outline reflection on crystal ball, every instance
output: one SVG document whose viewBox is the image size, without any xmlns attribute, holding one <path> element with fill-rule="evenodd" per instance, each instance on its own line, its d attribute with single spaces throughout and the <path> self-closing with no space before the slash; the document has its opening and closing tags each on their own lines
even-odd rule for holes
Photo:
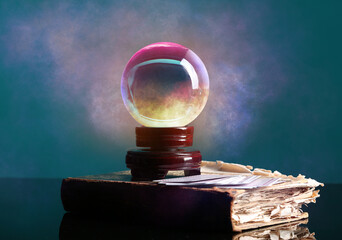
<svg viewBox="0 0 342 240">
<path fill-rule="evenodd" d="M 121 86 L 121 92 L 126 107 L 135 120 L 141 124 L 148 127 L 172 127 L 185 126 L 194 120 L 200 113 L 203 109 L 207 101 L 209 92 L 209 79 L 207 71 L 201 59 L 191 50 L 179 44 L 168 42 L 162 42 L 149 45 L 139 50 L 129 61 L 126 66 L 122 77 Z"/>
</svg>

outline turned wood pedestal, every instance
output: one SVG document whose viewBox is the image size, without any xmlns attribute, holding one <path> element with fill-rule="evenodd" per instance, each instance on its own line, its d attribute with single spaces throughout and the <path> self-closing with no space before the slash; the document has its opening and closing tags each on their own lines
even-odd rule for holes
<svg viewBox="0 0 342 240">
<path fill-rule="evenodd" d="M 136 127 L 136 145 L 139 149 L 128 150 L 126 157 L 126 165 L 130 170 L 131 168 L 132 180 L 151 180 L 164 178 L 169 170 L 184 170 L 184 174 L 187 176 L 200 174 L 200 166 L 202 158 L 200 151 L 189 148 L 193 143 L 193 137 L 194 127 L 190 126 L 184 127 L 162 128 Z"/>
</svg>

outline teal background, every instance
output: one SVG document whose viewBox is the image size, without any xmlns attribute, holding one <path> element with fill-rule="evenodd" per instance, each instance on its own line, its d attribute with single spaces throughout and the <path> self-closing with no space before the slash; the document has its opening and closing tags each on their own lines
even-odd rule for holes
<svg viewBox="0 0 342 240">
<path fill-rule="evenodd" d="M 90 85 L 83 85 L 76 92 L 68 89 L 72 87 L 50 76 L 62 68 L 51 56 L 50 50 L 43 44 L 44 32 L 32 33 L 37 40 L 28 50 L 22 51 L 22 46 L 27 40 L 16 35 L 17 23 L 41 21 L 40 14 L 51 11 L 67 3 L 66 16 L 80 16 L 95 29 L 103 14 L 111 15 L 107 8 L 115 8 L 124 12 L 129 9 L 144 13 L 147 19 L 141 18 L 139 22 L 150 24 L 150 29 L 167 28 L 165 19 L 174 14 L 183 19 L 180 31 L 173 28 L 167 33 L 168 39 L 163 39 L 158 32 L 144 32 L 129 22 L 124 26 L 127 31 L 140 31 L 141 38 L 127 39 L 116 47 L 129 49 L 116 68 L 123 69 L 131 54 L 148 43 L 160 41 L 177 41 L 183 44 L 182 37 L 188 38 L 187 34 L 204 37 L 196 40 L 205 42 L 209 51 L 217 46 L 229 57 L 237 59 L 235 63 L 243 68 L 250 56 L 258 60 L 253 64 L 254 78 L 245 87 L 256 90 L 257 95 L 241 102 L 237 96 L 236 105 L 239 112 L 248 111 L 248 127 L 237 128 L 235 132 L 215 135 L 209 140 L 202 131 L 200 122 L 210 118 L 210 108 L 221 104 L 214 101 L 218 82 L 211 78 L 211 94 L 206 111 L 194 123 L 196 130 L 196 147 L 200 148 L 204 159 L 241 163 L 296 175 L 300 173 L 324 182 L 341 183 L 342 151 L 342 120 L 341 116 L 342 88 L 341 32 L 342 26 L 340 11 L 342 4 L 337 1 L 251 1 L 177 1 L 170 8 L 163 6 L 162 1 L 148 1 L 144 3 L 136 1 L 94 1 L 96 8 L 86 7 L 90 1 L 54 2 L 34 1 L 1 1 L 0 8 L 0 177 L 62 177 L 93 174 L 125 169 L 124 159 L 127 148 L 134 146 L 134 121 L 129 119 L 132 129 L 124 134 L 106 134 L 97 128 L 89 115 L 87 98 Z M 199 25 L 206 19 L 214 19 L 217 14 L 233 15 L 233 19 L 243 19 L 243 31 L 237 26 L 233 32 L 237 37 L 230 41 L 230 28 L 221 27 L 217 31 L 228 39 L 208 36 L 207 31 L 213 31 L 206 25 Z M 216 132 L 224 123 L 221 112 L 218 117 L 219 126 L 208 125 L 207 132 Z M 103 42 L 100 34 L 94 36 L 95 40 L 87 42 L 89 49 Z M 113 115 L 113 121 L 124 121 L 129 113 Z M 250 46 L 256 54 L 250 55 L 244 46 Z M 209 75 L 215 70 L 209 62 Z M 115 104 L 122 106 L 122 101 L 117 100 Z M 50 26 L 59 25 L 57 19 Z M 118 95 L 121 89 L 112 90 Z M 240 44 L 239 39 L 243 39 L 245 45 Z M 230 113 L 224 107 L 220 111 Z M 199 50 L 204 58 L 206 52 Z M 119 21 L 110 24 L 124 24 Z M 232 47 L 235 52 L 229 56 Z M 233 21 L 230 26 L 239 24 Z M 226 25 L 218 20 L 217 24 Z"/>
</svg>

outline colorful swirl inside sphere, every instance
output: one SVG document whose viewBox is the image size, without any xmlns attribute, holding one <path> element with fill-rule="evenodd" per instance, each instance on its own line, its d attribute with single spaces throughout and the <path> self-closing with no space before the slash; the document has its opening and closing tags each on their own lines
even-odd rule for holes
<svg viewBox="0 0 342 240">
<path fill-rule="evenodd" d="M 209 79 L 207 71 L 201 59 L 191 50 L 179 44 L 168 42 L 159 42 L 147 46 L 139 50 L 128 62 L 123 73 L 121 84 L 121 92 L 125 105 L 130 113 L 137 122 L 147 127 L 177 127 L 187 125 L 195 119 L 203 109 L 207 101 L 209 93 Z"/>
</svg>

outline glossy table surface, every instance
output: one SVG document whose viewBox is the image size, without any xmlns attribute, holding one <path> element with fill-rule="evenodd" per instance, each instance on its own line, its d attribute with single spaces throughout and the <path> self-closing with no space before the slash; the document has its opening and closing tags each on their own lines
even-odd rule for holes
<svg viewBox="0 0 342 240">
<path fill-rule="evenodd" d="M 112 238 L 127 239 L 211 239 L 231 239 L 235 237 L 230 234 L 222 232 L 213 232 L 186 230 L 182 230 L 159 228 L 141 225 L 131 225 L 127 223 L 123 223 L 113 215 L 113 221 L 93 218 L 89 219 L 82 218 L 80 222 L 69 215 L 64 216 L 66 213 L 63 208 L 60 198 L 60 188 L 62 179 L 30 179 L 0 178 L 0 239 L 108 239 Z M 305 209 L 310 215 L 308 223 L 306 226 L 311 233 L 315 233 L 316 239 L 341 239 L 339 230 L 342 230 L 342 184 L 326 184 L 321 190 L 321 195 L 316 204 L 310 204 Z M 68 235 L 60 234 L 61 229 L 68 229 Z"/>
</svg>

